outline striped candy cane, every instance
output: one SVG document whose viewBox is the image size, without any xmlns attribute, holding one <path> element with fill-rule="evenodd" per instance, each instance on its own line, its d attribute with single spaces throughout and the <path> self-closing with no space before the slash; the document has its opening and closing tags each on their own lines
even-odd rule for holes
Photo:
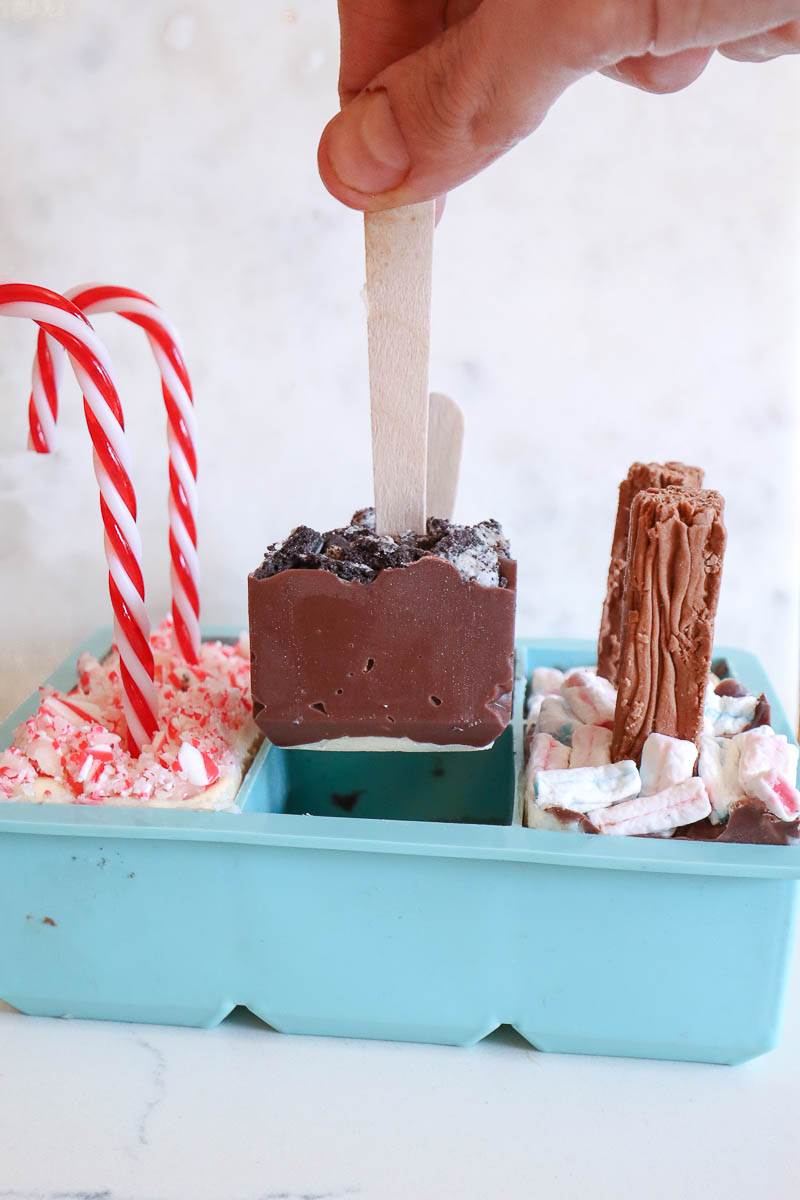
<svg viewBox="0 0 800 1200">
<path fill-rule="evenodd" d="M 169 505 L 172 605 L 174 628 L 179 649 L 188 662 L 195 663 L 199 660 L 200 638 L 199 611 L 199 568 L 197 550 L 197 484 L 196 425 L 191 386 L 182 351 L 180 336 L 160 308 L 144 295 L 131 289 L 95 284 L 71 289 L 64 294 L 85 314 L 115 313 L 144 328 L 159 369 L 168 420 L 167 425 L 170 488 Z M 64 358 L 63 350 L 43 330 L 39 336 L 29 404 L 30 432 L 29 446 L 44 454 L 54 448 L 59 384 Z"/>
<path fill-rule="evenodd" d="M 68 355 L 84 397 L 84 411 L 93 446 L 94 469 L 99 488 L 116 644 L 120 655 L 124 709 L 131 751 L 136 753 L 153 738 L 158 726 L 154 667 L 141 566 L 141 544 L 136 523 L 136 501 L 130 475 L 130 460 L 122 413 L 108 353 L 87 319 L 74 304 L 49 289 L 10 281 L 0 284 L 0 315 L 33 319 Z"/>
</svg>

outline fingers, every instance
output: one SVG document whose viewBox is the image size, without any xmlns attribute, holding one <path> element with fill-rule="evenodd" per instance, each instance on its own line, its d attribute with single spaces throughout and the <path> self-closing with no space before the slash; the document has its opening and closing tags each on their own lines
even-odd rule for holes
<svg viewBox="0 0 800 1200">
<path fill-rule="evenodd" d="M 800 20 L 794 20 L 767 32 L 748 38 L 724 44 L 719 47 L 720 53 L 729 58 L 737 61 L 758 62 L 767 61 L 782 55 L 800 53 Z"/>
<path fill-rule="evenodd" d="M 794 44 L 800 0 L 594 0 L 453 0 L 445 7 L 426 7 L 422 0 L 340 0 L 344 15 L 342 93 L 346 97 L 361 89 L 324 131 L 319 148 L 319 168 L 324 183 L 345 205 L 364 210 L 387 208 L 433 198 L 464 182 L 536 128 L 562 91 L 585 73 L 611 68 L 615 77 L 651 91 L 673 91 L 687 85 L 703 71 L 712 46 L 754 41 L 764 48 L 763 34 L 770 29 L 782 29 L 783 44 Z M 463 17 L 427 42 L 434 25 L 459 17 Z M 393 57 L 409 45 L 414 48 L 396 62 Z M 382 68 L 364 84 L 365 78 L 376 63 Z M 353 39 L 367 45 L 355 50 Z"/>
<path fill-rule="evenodd" d="M 386 208 L 439 196 L 476 173 L 539 124 L 551 104 L 567 85 L 600 64 L 598 44 L 611 45 L 616 59 L 627 50 L 643 52 L 650 42 L 650 0 L 623 0 L 603 5 L 593 0 L 485 0 L 474 11 L 419 50 L 383 70 L 327 127 L 320 142 L 319 165 L 324 184 L 343 202 L 358 209 Z"/>
<path fill-rule="evenodd" d="M 351 100 L 386 67 L 426 45 L 445 29 L 446 0 L 339 0 L 339 13 L 341 44 L 339 87 L 340 100 L 343 105 Z"/>
<path fill-rule="evenodd" d="M 624 59 L 610 67 L 604 68 L 602 73 L 613 79 L 652 93 L 665 94 L 679 91 L 693 83 L 702 73 L 713 54 L 713 48 L 695 48 L 663 56 L 649 54 Z"/>
<path fill-rule="evenodd" d="M 718 46 L 734 42 L 757 41 L 768 31 L 795 24 L 800 15 L 800 0 L 723 0 L 652 0 L 655 34 L 654 45 L 649 48 L 659 54 L 668 54 L 691 47 Z"/>
<path fill-rule="evenodd" d="M 450 24 L 455 24 L 478 6 L 480 0 L 420 0 L 339 0 L 341 47 L 339 82 L 340 101 L 343 106 L 355 98 L 370 81 L 385 68 L 430 42 Z M 439 223 L 444 212 L 446 197 L 441 195 L 436 198 L 435 225 Z"/>
</svg>

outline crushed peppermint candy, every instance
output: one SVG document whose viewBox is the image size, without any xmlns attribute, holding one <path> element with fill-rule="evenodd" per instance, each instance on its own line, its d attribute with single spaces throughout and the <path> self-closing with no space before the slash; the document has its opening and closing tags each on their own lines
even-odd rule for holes
<svg viewBox="0 0 800 1200">
<path fill-rule="evenodd" d="M 134 758 L 127 750 L 118 654 L 115 648 L 102 662 L 85 653 L 78 660 L 78 687 L 66 694 L 44 686 L 38 710 L 17 729 L 12 747 L 0 752 L 0 800 L 100 805 L 232 809 L 245 766 L 260 735 L 251 717 L 249 641 L 245 635 L 233 646 L 219 642 L 203 642 L 198 664 L 188 665 L 173 649 L 172 618 L 165 618 L 151 636 L 161 723 L 154 739 Z"/>
</svg>

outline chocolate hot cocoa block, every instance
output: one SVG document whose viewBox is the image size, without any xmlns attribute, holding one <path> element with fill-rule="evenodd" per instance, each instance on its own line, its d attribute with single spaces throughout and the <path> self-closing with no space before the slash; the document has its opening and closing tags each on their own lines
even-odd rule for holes
<svg viewBox="0 0 800 1200">
<path fill-rule="evenodd" d="M 702 487 L 703 469 L 680 462 L 671 461 L 664 463 L 633 463 L 619 489 L 619 500 L 613 536 L 606 595 L 602 613 L 598 649 L 598 673 L 616 686 L 618 674 L 624 579 L 628 548 L 631 506 L 636 495 L 645 489 L 681 486 L 697 489 Z"/>
<path fill-rule="evenodd" d="M 693 743 L 701 732 L 725 542 L 722 498 L 717 492 L 675 487 L 643 490 L 634 498 L 631 511 L 628 558 L 625 575 L 618 691 L 611 760 L 639 759 L 645 739 L 652 731 Z"/>
<path fill-rule="evenodd" d="M 340 749 L 413 749 L 423 746 L 487 747 L 493 743 L 510 721 L 513 686 L 516 567 L 500 527 L 492 521 L 466 528 L 431 518 L 424 535 L 377 536 L 371 510 L 362 510 L 348 527 L 322 534 L 301 526 L 283 543 L 270 548 L 261 567 L 249 577 L 252 696 L 256 721 L 269 740 L 283 747 L 337 743 Z"/>
</svg>

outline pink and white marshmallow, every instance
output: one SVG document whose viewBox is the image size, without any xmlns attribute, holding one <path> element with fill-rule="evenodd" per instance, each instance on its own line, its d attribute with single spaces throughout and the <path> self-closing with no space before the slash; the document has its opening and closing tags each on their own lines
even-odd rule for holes
<svg viewBox="0 0 800 1200">
<path fill-rule="evenodd" d="M 535 775 L 536 771 L 563 770 L 570 766 L 571 749 L 549 734 L 543 733 L 532 733 L 526 745 L 529 754 L 525 785 L 525 797 L 526 807 L 535 802 Z"/>
<path fill-rule="evenodd" d="M 784 820 L 792 821 L 800 816 L 800 791 L 774 770 L 758 776 L 750 783 L 748 795 L 763 802 L 772 813 Z"/>
<path fill-rule="evenodd" d="M 538 667 L 533 670 L 531 677 L 531 695 L 559 695 L 564 680 L 564 672 L 558 669 L 549 667 Z"/>
<path fill-rule="evenodd" d="M 764 725 L 737 735 L 735 739 L 739 747 L 740 753 L 739 767 L 740 779 L 743 784 L 756 775 L 776 769 L 787 780 L 794 782 L 797 775 L 799 751 L 797 746 L 790 744 L 785 736 L 776 734 L 770 726 Z"/>
<path fill-rule="evenodd" d="M 797 777 L 799 748 L 789 743 L 784 735 L 778 735 L 768 726 L 761 726 L 737 735 L 736 740 L 739 745 L 739 781 L 743 794 L 763 801 L 772 813 L 786 820 L 792 820 L 800 814 L 800 796 L 795 785 Z"/>
<path fill-rule="evenodd" d="M 572 751 L 569 765 L 574 768 L 600 766 L 609 764 L 611 760 L 611 749 L 613 734 L 612 730 L 604 726 L 594 725 L 578 725 L 574 730 L 572 736 Z"/>
<path fill-rule="evenodd" d="M 629 759 L 620 762 L 599 766 L 533 772 L 536 803 L 542 808 L 559 807 L 582 813 L 615 805 L 639 794 L 641 787 L 639 773 L 634 762 Z"/>
<path fill-rule="evenodd" d="M 591 814 L 592 821 L 603 835 L 625 835 L 664 834 L 680 826 L 700 820 L 708 816 L 711 810 L 711 803 L 701 778 L 693 777 L 653 795 L 642 795 Z"/>
<path fill-rule="evenodd" d="M 740 751 L 738 739 L 702 734 L 699 739 L 700 745 L 698 772 L 706 787 L 712 808 L 710 819 L 713 825 L 727 820 L 732 805 L 742 797 L 743 793 L 739 780 L 739 765 Z"/>
<path fill-rule="evenodd" d="M 588 668 L 578 668 L 568 673 L 561 688 L 561 696 L 571 712 L 583 723 L 613 726 L 616 704 L 617 692 L 611 683 Z"/>
<path fill-rule="evenodd" d="M 653 795 L 666 789 L 691 777 L 698 757 L 698 751 L 695 743 L 652 732 L 645 740 L 642 752 L 640 767 L 643 795 Z"/>
<path fill-rule="evenodd" d="M 526 729 L 538 722 L 543 701 L 548 696 L 560 697 L 560 689 L 564 679 L 564 673 L 559 669 L 547 667 L 537 667 L 532 672 L 528 702 L 526 725 Z"/>
<path fill-rule="evenodd" d="M 571 755 L 570 747 L 565 745 L 549 734 L 538 732 L 532 738 L 530 764 L 530 771 L 540 770 L 544 771 L 557 769 L 562 770 L 570 767 Z"/>
</svg>

